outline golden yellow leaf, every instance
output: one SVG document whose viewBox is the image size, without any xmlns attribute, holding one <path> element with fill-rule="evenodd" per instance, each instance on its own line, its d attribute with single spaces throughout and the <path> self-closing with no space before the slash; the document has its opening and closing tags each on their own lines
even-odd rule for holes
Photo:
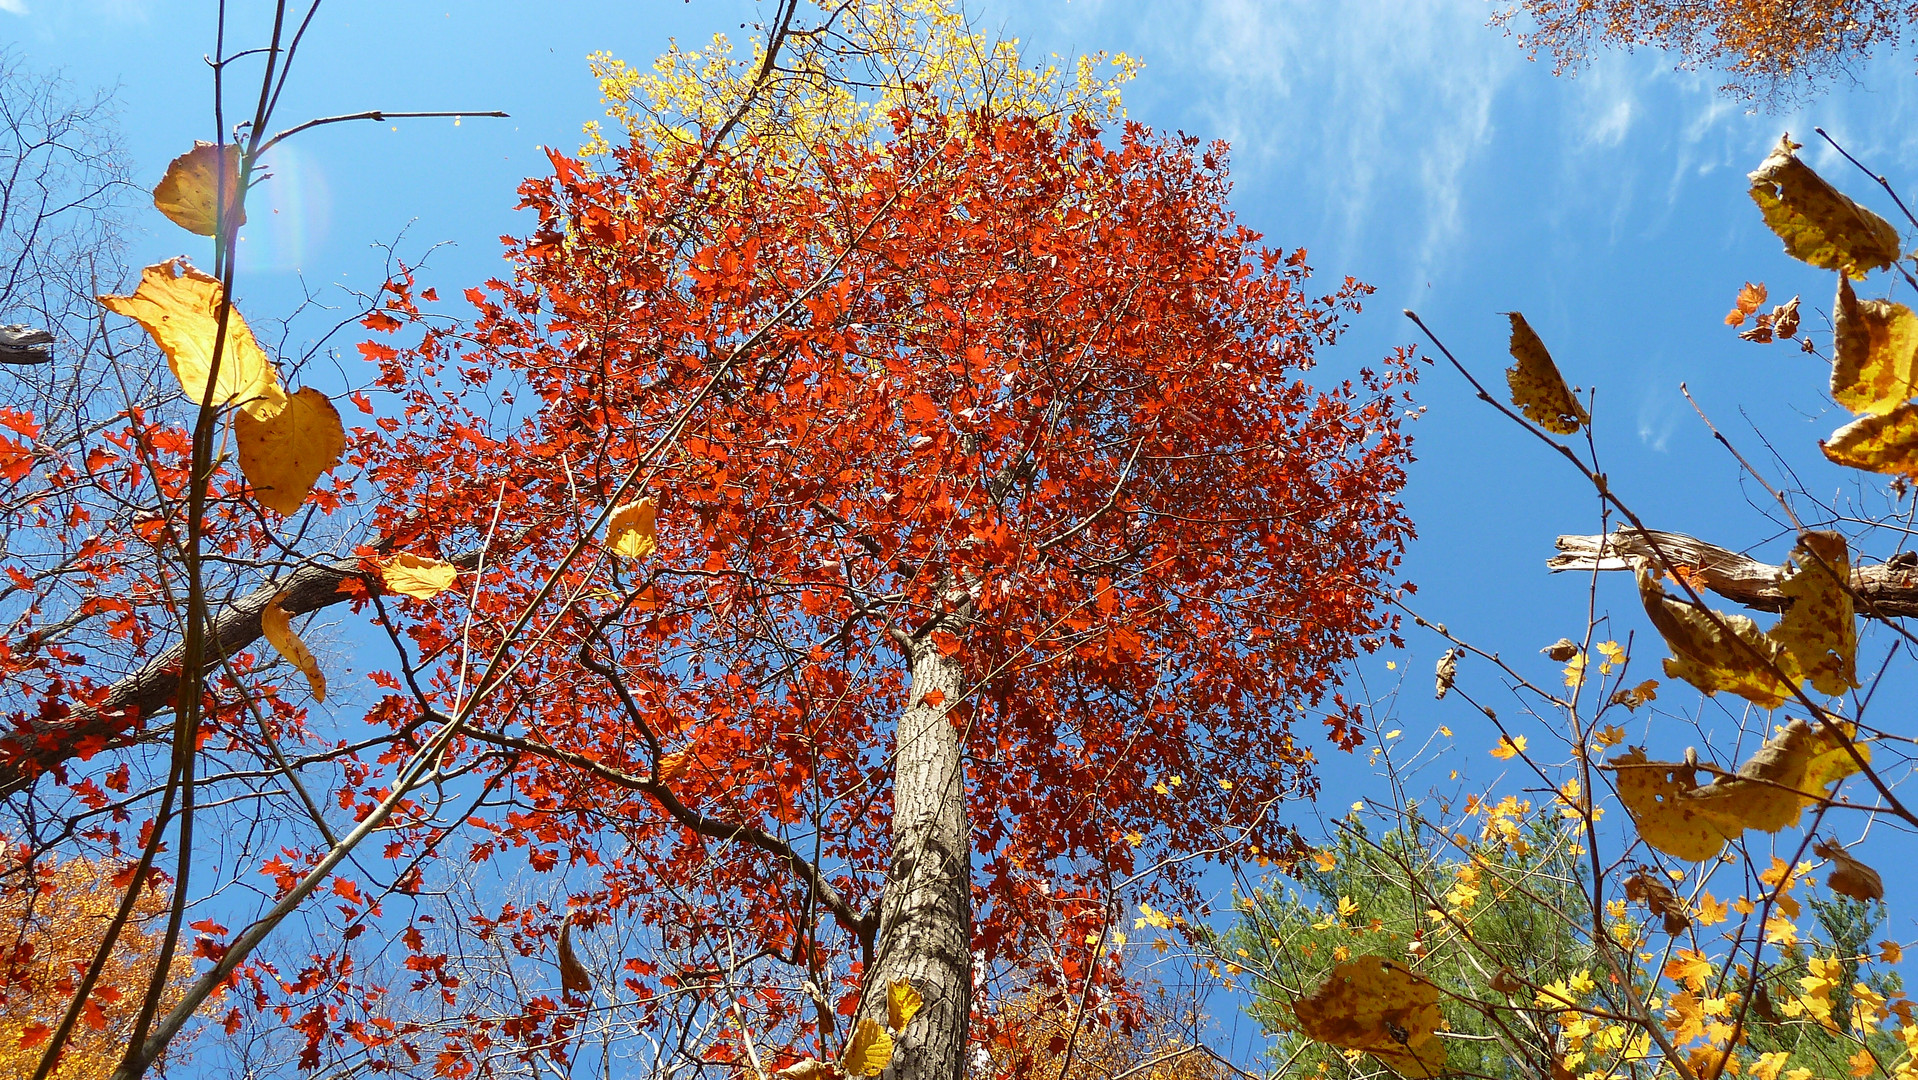
<svg viewBox="0 0 1918 1080">
<path fill-rule="evenodd" d="M 231 231 L 246 223 L 244 208 L 239 198 L 239 148 L 231 144 L 223 148 L 203 141 L 196 141 L 194 149 L 174 159 L 152 192 L 154 206 L 175 223 L 200 236 L 214 236 L 216 229 L 216 184 L 220 189 L 226 214 L 233 219 L 226 223 Z"/>
<path fill-rule="evenodd" d="M 651 554 L 657 549 L 656 526 L 656 502 L 650 495 L 635 501 L 621 505 L 614 510 L 608 521 L 606 543 L 618 555 L 634 558 L 642 558 Z"/>
<path fill-rule="evenodd" d="M 1571 435 L 1590 419 L 1560 374 L 1542 341 L 1519 312 L 1510 312 L 1511 331 L 1510 352 L 1516 362 L 1506 373 L 1513 404 L 1521 409 L 1526 416 L 1548 431 L 1561 435 Z"/>
<path fill-rule="evenodd" d="M 1901 944 L 1890 940 L 1879 941 L 1880 948 L 1879 957 L 1884 963 L 1893 964 L 1901 962 L 1903 949 Z"/>
<path fill-rule="evenodd" d="M 1751 193 L 1769 227 L 1783 240 L 1787 253 L 1816 267 L 1843 271 L 1858 280 L 1870 270 L 1890 267 L 1900 256 L 1898 232 L 1889 222 L 1840 193 L 1793 153 L 1797 146 L 1786 136 L 1750 176 Z"/>
<path fill-rule="evenodd" d="M 1648 702 L 1657 699 L 1658 680 L 1647 679 L 1635 686 L 1616 690 L 1608 701 L 1613 704 L 1623 704 L 1631 711 Z M 1622 741 L 1622 737 L 1612 742 Z"/>
<path fill-rule="evenodd" d="M 207 402 L 208 380 L 217 328 L 217 315 L 223 291 L 220 281 L 191 267 L 183 258 L 147 266 L 132 296 L 99 296 L 98 301 L 109 310 L 140 322 L 163 352 L 190 402 Z M 227 338 L 211 403 L 215 407 L 237 405 L 257 420 L 271 419 L 288 401 L 274 368 L 236 308 L 229 313 Z"/>
<path fill-rule="evenodd" d="M 689 774 L 692 758 L 690 750 L 684 750 L 676 752 L 660 755 L 656 780 L 661 783 L 675 783 L 683 779 Z"/>
<path fill-rule="evenodd" d="M 1918 406 L 1908 403 L 1899 405 L 1886 414 L 1861 416 L 1837 430 L 1821 447 L 1826 457 L 1835 463 L 1872 472 L 1918 477 Z"/>
<path fill-rule="evenodd" d="M 1846 590 L 1850 573 L 1847 546 L 1842 536 L 1831 531 L 1807 531 L 1801 535 L 1791 554 L 1791 566 L 1779 589 L 1793 604 L 1768 634 L 1791 652 L 1800 672 L 1823 694 L 1837 696 L 1859 685 L 1855 673 L 1857 638 L 1851 594 Z"/>
<path fill-rule="evenodd" d="M 1666 978 L 1681 982 L 1694 991 L 1702 991 L 1714 973 L 1713 965 L 1707 957 L 1694 949 L 1680 949 L 1665 965 L 1662 973 Z"/>
<path fill-rule="evenodd" d="M 1884 888 L 1880 875 L 1872 868 L 1853 857 L 1838 843 L 1822 841 L 1813 848 L 1815 853 L 1831 861 L 1832 871 L 1827 884 L 1834 893 L 1860 900 L 1883 900 Z"/>
<path fill-rule="evenodd" d="M 273 599 L 262 612 L 260 618 L 262 633 L 280 655 L 305 675 L 315 700 L 323 702 L 326 695 L 326 679 L 311 651 L 290 627 L 290 615 L 281 605 L 287 594 L 281 593 Z"/>
<path fill-rule="evenodd" d="M 1525 751 L 1526 747 L 1526 737 L 1501 735 L 1497 744 L 1490 752 L 1494 757 L 1503 760 L 1508 760 Z"/>
<path fill-rule="evenodd" d="M 1292 1003 L 1302 1033 L 1319 1042 L 1370 1053 L 1403 1076 L 1414 1078 L 1438 1077 L 1446 1071 L 1446 1049 L 1435 1033 L 1443 1022 L 1437 987 L 1389 959 L 1367 954 L 1336 965 L 1316 993 Z"/>
<path fill-rule="evenodd" d="M 1666 676 L 1685 680 L 1708 695 L 1727 690 L 1765 708 L 1775 708 L 1790 695 L 1798 675 L 1792 656 L 1783 646 L 1760 631 L 1748 616 L 1707 611 L 1667 595 L 1647 565 L 1638 567 L 1637 576 L 1642 601 L 1652 622 L 1674 655 L 1663 662 Z"/>
<path fill-rule="evenodd" d="M 386 588 L 395 593 L 421 599 L 430 599 L 451 587 L 457 578 L 458 570 L 454 565 L 438 559 L 403 552 L 387 558 L 381 565 L 381 576 Z"/>
<path fill-rule="evenodd" d="M 1798 822 L 1804 808 L 1822 799 L 1829 784 L 1859 771 L 1859 764 L 1845 747 L 1846 734 L 1828 727 L 1814 732 L 1803 719 L 1794 719 L 1740 767 L 1735 777 L 1723 777 L 1684 796 L 1720 820 L 1735 822 L 1738 829 L 1751 828 L 1773 833 Z M 1859 755 L 1868 759 L 1868 747 L 1859 746 Z"/>
<path fill-rule="evenodd" d="M 894 1048 L 893 1039 L 884 1027 L 871 1018 L 863 1018 L 858 1023 L 846 1047 L 841 1063 L 841 1069 L 846 1075 L 854 1077 L 877 1076 L 890 1063 Z"/>
<path fill-rule="evenodd" d="M 1669 855 L 1690 861 L 1702 861 L 1716 857 L 1727 841 L 1743 832 L 1738 822 L 1726 819 L 1716 808 L 1702 805 L 1690 796 L 1698 789 L 1695 770 L 1690 764 L 1648 761 L 1643 747 L 1633 747 L 1608 762 L 1617 770 L 1616 786 L 1620 799 L 1638 827 L 1640 837 L 1654 848 Z"/>
<path fill-rule="evenodd" d="M 323 393 L 309 386 L 292 395 L 283 409 L 264 422 L 242 412 L 235 420 L 235 430 L 240 465 L 259 502 L 284 515 L 295 513 L 320 475 L 338 463 L 345 448 L 345 433 L 337 410 Z"/>
<path fill-rule="evenodd" d="M 1881 300 L 1858 300 L 1848 278 L 1840 276 L 1834 315 L 1832 393 L 1837 402 L 1857 414 L 1885 415 L 1918 394 L 1918 315 L 1904 305 Z"/>
<path fill-rule="evenodd" d="M 888 1022 L 890 1029 L 901 1032 L 923 1006 L 922 997 L 908 981 L 892 981 L 888 993 Z"/>
</svg>

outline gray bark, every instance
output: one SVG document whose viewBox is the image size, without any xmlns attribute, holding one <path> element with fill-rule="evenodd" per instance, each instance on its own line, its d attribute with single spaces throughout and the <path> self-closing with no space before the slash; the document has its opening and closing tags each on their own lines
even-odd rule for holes
<svg viewBox="0 0 1918 1080">
<path fill-rule="evenodd" d="M 873 962 L 867 974 L 860 1016 L 887 1024 L 887 990 L 894 981 L 908 981 L 924 999 L 922 1011 L 895 1036 L 895 1052 L 887 1075 L 899 1080 L 962 1080 L 965 1074 L 971 983 L 970 835 L 966 817 L 964 759 L 960 735 L 948 715 L 967 691 L 962 663 L 939 652 L 927 633 L 910 642 L 911 700 L 898 723 L 894 784 L 893 859 L 881 901 L 881 918 Z M 936 706 L 925 702 L 935 691 L 944 697 Z"/>
<path fill-rule="evenodd" d="M 1752 609 L 1782 611 L 1787 601 L 1779 586 L 1787 568 L 1757 560 L 1683 534 L 1621 527 L 1608 535 L 1565 535 L 1555 541 L 1560 554 L 1547 561 L 1551 571 L 1630 570 L 1633 558 L 1649 558 L 1656 564 L 1662 559 L 1691 571 L 1694 584 Z M 1887 562 L 1861 566 L 1854 561 L 1850 577 L 1859 615 L 1881 619 L 1918 615 L 1918 559 L 1906 553 Z"/>
</svg>

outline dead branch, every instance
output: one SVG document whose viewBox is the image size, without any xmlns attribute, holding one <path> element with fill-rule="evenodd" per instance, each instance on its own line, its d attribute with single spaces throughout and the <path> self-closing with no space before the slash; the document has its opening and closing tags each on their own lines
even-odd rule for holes
<svg viewBox="0 0 1918 1080">
<path fill-rule="evenodd" d="M 1750 608 L 1772 612 L 1784 610 L 1787 602 L 1779 587 L 1787 567 L 1766 563 L 1683 534 L 1621 526 L 1608 536 L 1563 534 L 1554 542 L 1560 553 L 1547 561 L 1551 572 L 1631 569 L 1634 558 L 1655 559 L 1654 548 L 1687 572 L 1693 584 Z M 1883 619 L 1918 615 L 1918 558 L 1908 551 L 1883 563 L 1852 567 L 1850 580 L 1860 614 Z"/>
</svg>

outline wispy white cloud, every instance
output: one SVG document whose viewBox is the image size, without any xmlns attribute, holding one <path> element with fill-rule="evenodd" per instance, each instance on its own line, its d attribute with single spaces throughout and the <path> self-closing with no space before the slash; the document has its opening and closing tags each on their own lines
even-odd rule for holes
<svg viewBox="0 0 1918 1080">
<path fill-rule="evenodd" d="M 25 0 L 0 0 L 0 10 L 18 16 L 26 16 L 29 12 L 28 7 Z"/>
</svg>

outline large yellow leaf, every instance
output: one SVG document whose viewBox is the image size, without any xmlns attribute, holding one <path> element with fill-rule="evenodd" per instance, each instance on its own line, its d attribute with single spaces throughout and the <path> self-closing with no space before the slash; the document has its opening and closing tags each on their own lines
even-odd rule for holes
<svg viewBox="0 0 1918 1080">
<path fill-rule="evenodd" d="M 290 615 L 281 605 L 287 594 L 281 593 L 262 611 L 260 621 L 263 635 L 280 655 L 305 675 L 315 701 L 324 702 L 326 694 L 326 679 L 311 651 L 291 628 Z"/>
<path fill-rule="evenodd" d="M 1846 541 L 1838 533 L 1826 531 L 1803 532 L 1791 554 L 1792 567 L 1779 587 L 1793 604 L 1768 634 L 1791 652 L 1800 672 L 1823 694 L 1837 696 L 1859 685 L 1855 674 L 1857 639 L 1852 599 L 1846 588 L 1850 571 Z"/>
<path fill-rule="evenodd" d="M 657 549 L 656 526 L 656 501 L 650 496 L 616 507 L 608 521 L 606 542 L 615 553 L 625 557 L 640 558 L 651 554 Z"/>
<path fill-rule="evenodd" d="M 189 400 L 196 404 L 207 401 L 208 381 L 222 291 L 220 281 L 191 267 L 182 258 L 145 267 L 137 290 L 130 296 L 100 295 L 99 302 L 110 310 L 140 322 L 164 353 Z M 236 308 L 229 313 L 227 340 L 211 402 L 216 407 L 237 405 L 258 421 L 273 418 L 288 401 L 274 368 Z"/>
<path fill-rule="evenodd" d="M 1702 861 L 1717 857 L 1726 841 L 1742 834 L 1742 826 L 1724 817 L 1716 808 L 1697 802 L 1692 796 L 1698 789 L 1695 770 L 1690 764 L 1648 761 L 1643 747 L 1633 747 L 1608 762 L 1616 769 L 1616 785 L 1620 799 L 1630 814 L 1642 838 L 1652 847 L 1671 856 L 1690 861 Z"/>
<path fill-rule="evenodd" d="M 450 588 L 457 578 L 458 570 L 456 566 L 438 559 L 403 552 L 386 559 L 381 565 L 381 578 L 386 587 L 393 592 L 420 599 L 429 599 Z"/>
<path fill-rule="evenodd" d="M 871 1017 L 859 1021 L 846 1047 L 841 1064 L 842 1071 L 849 1077 L 878 1076 L 891 1061 L 894 1049 L 893 1039 L 886 1029 Z"/>
<path fill-rule="evenodd" d="M 1367 954 L 1336 965 L 1322 986 L 1312 995 L 1292 1003 L 1302 1033 L 1314 1040 L 1348 1049 L 1367 1051 L 1404 1076 L 1414 1078 L 1436 1077 L 1446 1072 L 1446 1049 L 1435 1033 L 1443 1022 L 1438 989 L 1400 964 L 1380 956 Z"/>
<path fill-rule="evenodd" d="M 337 410 L 323 393 L 309 386 L 290 396 L 286 407 L 264 422 L 243 412 L 236 418 L 235 429 L 240 466 L 259 502 L 287 516 L 297 510 L 320 475 L 338 463 L 345 448 L 345 433 Z"/>
<path fill-rule="evenodd" d="M 1642 603 L 1674 656 L 1663 661 L 1667 676 L 1682 679 L 1709 695 L 1727 690 L 1765 708 L 1777 708 L 1791 693 L 1798 674 L 1791 654 L 1780 644 L 1760 631 L 1749 617 L 1704 610 L 1667 595 L 1648 567 L 1641 566 L 1637 572 Z"/>
<path fill-rule="evenodd" d="M 1891 266 L 1900 256 L 1898 232 L 1890 223 L 1841 194 L 1792 152 L 1798 147 L 1786 136 L 1750 177 L 1750 192 L 1772 230 L 1783 240 L 1787 253 L 1814 266 L 1844 272 L 1859 280 L 1869 271 Z"/>
<path fill-rule="evenodd" d="M 888 1026 L 895 1031 L 902 1031 L 922 1007 L 923 1003 L 922 997 L 910 983 L 902 980 L 892 982 L 889 987 L 888 996 Z"/>
<path fill-rule="evenodd" d="M 1513 403 L 1529 418 L 1554 434 L 1571 435 L 1590 419 L 1563 379 L 1542 341 L 1519 312 L 1509 314 L 1511 325 L 1510 351 L 1516 363 L 1506 372 Z"/>
<path fill-rule="evenodd" d="M 1740 831 L 1749 828 L 1774 833 L 1799 822 L 1803 809 L 1822 799 L 1829 784 L 1859 771 L 1859 765 L 1846 748 L 1846 735 L 1835 730 L 1822 728 L 1815 733 L 1803 719 L 1794 719 L 1739 768 L 1736 777 L 1721 778 L 1682 797 L 1693 801 L 1720 820 L 1736 822 Z M 1859 746 L 1860 757 L 1868 757 L 1867 747 Z"/>
<path fill-rule="evenodd" d="M 216 229 L 216 185 L 220 187 L 225 203 L 225 212 L 234 219 L 227 223 L 232 230 L 245 223 L 244 209 L 239 199 L 239 148 L 231 144 L 224 148 L 199 140 L 193 150 L 174 159 L 152 194 L 155 207 L 181 227 L 202 236 L 214 236 Z"/>
<path fill-rule="evenodd" d="M 1883 415 L 1861 416 L 1834 432 L 1830 439 L 1820 444 L 1825 456 L 1835 463 L 1872 472 L 1918 477 L 1918 406 L 1905 402 Z"/>
<path fill-rule="evenodd" d="M 1831 386 L 1835 400 L 1855 413 L 1882 415 L 1918 395 L 1918 317 L 1905 305 L 1879 300 L 1858 300 L 1848 278 L 1840 276 L 1834 315 L 1834 364 Z"/>
</svg>

